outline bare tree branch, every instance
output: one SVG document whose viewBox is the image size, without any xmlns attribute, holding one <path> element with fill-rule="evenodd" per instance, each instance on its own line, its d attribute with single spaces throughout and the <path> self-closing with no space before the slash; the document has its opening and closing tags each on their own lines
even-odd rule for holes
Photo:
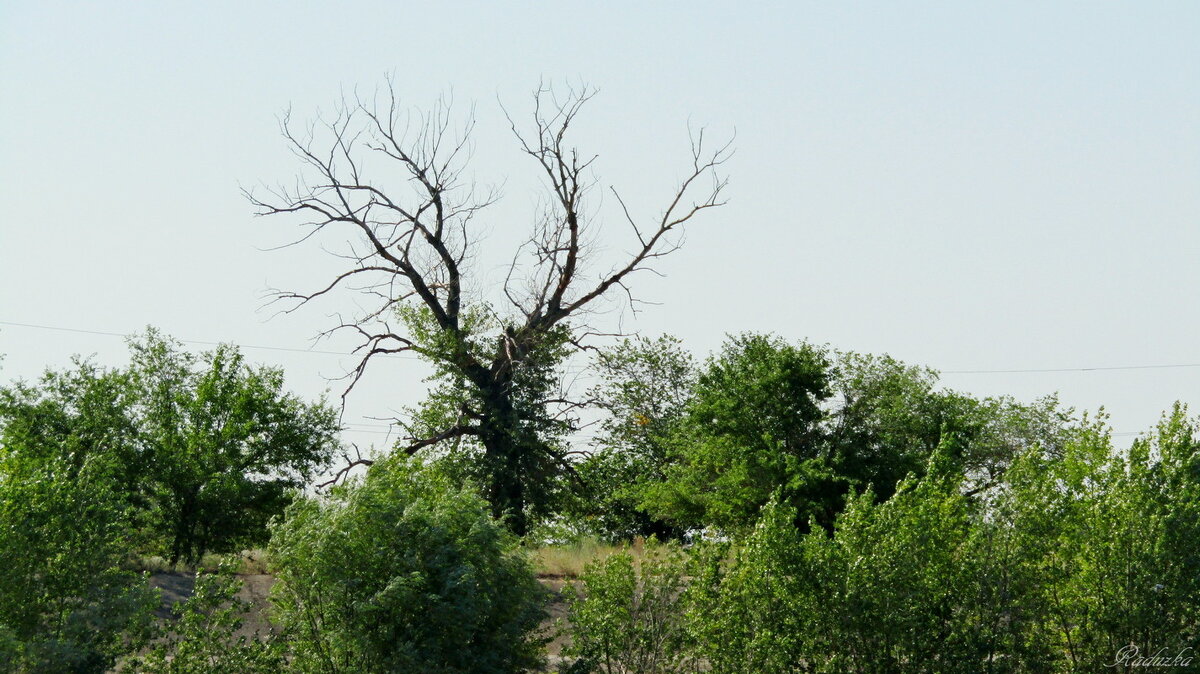
<svg viewBox="0 0 1200 674">
<path fill-rule="evenodd" d="M 539 86 L 533 97 L 532 129 L 525 131 L 504 111 L 521 151 L 533 160 L 548 192 L 528 238 L 516 250 L 500 291 L 512 310 L 497 312 L 483 296 L 467 297 L 470 265 L 479 242 L 478 217 L 499 198 L 496 189 L 479 191 L 462 179 L 472 151 L 473 111 L 459 128 L 453 126 L 452 101 L 445 98 L 424 114 L 404 110 L 390 80 L 370 99 L 343 100 L 332 117 L 298 128 L 287 111 L 280 119 L 281 135 L 306 171 L 294 184 L 246 194 L 260 215 L 292 216 L 307 230 L 289 246 L 313 239 L 338 243 L 330 253 L 347 266 L 314 290 L 276 292 L 271 302 L 282 302 L 284 313 L 346 291 L 371 300 L 358 315 L 342 318 L 321 337 L 348 329 L 359 337 L 358 362 L 344 377 L 343 403 L 377 357 L 410 351 L 435 364 L 440 375 L 463 389 L 461 409 L 445 413 L 458 418 L 431 424 L 445 429 L 397 447 L 409 455 L 440 443 L 474 436 L 497 467 L 523 465 L 511 452 L 538 452 L 572 476 L 571 456 L 541 436 L 579 427 L 577 412 L 592 403 L 571 395 L 560 347 L 588 348 L 588 338 L 615 334 L 588 325 L 588 317 L 598 315 L 601 297 L 619 292 L 633 312 L 646 303 L 631 292 L 628 279 L 641 270 L 656 273 L 654 262 L 680 248 L 682 227 L 703 211 L 723 205 L 726 180 L 718 173 L 731 154 L 730 142 L 710 150 L 703 129 L 692 135 L 691 166 L 657 218 L 639 219 L 615 188 L 609 187 L 637 243 L 628 257 L 594 280 L 584 280 L 601 226 L 598 207 L 589 201 L 596 181 L 590 175 L 598 155 L 581 152 L 570 142 L 579 114 L 597 92 L 589 87 L 569 88 L 561 98 L 551 87 Z M 509 514 L 523 501 L 521 476 L 497 476 L 491 491 Z M 358 456 L 334 480 L 367 461 Z M 404 320 L 404 330 L 390 327 L 396 319 Z"/>
</svg>

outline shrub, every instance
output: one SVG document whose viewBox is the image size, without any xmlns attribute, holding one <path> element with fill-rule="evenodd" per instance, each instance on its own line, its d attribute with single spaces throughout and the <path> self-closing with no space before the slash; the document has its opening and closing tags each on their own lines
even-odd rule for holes
<svg viewBox="0 0 1200 674">
<path fill-rule="evenodd" d="M 232 571 L 233 564 L 224 564 L 214 573 L 198 573 L 193 595 L 179 606 L 180 617 L 160 642 L 143 658 L 127 663 L 125 671 L 141 674 L 223 674 L 230 671 L 245 674 L 273 674 L 285 670 L 284 642 L 273 635 L 236 636 L 242 624 L 242 617 L 248 609 L 248 604 L 236 597 L 241 584 Z"/>
<path fill-rule="evenodd" d="M 759 520 L 744 541 L 737 544 L 722 542 L 701 543 L 694 556 L 696 571 L 686 594 L 687 624 L 698 653 L 708 662 L 712 672 L 730 674 L 798 671 L 803 661 L 803 639 L 802 616 L 795 610 L 799 576 L 803 571 L 800 533 L 795 525 L 795 511 L 772 498 L 763 509 Z"/>
<path fill-rule="evenodd" d="M 976 564 L 967 557 L 973 512 L 958 491 L 959 477 L 945 464 L 945 446 L 936 453 L 926 478 L 904 482 L 890 500 L 878 504 L 870 490 L 851 498 L 832 535 L 817 527 L 803 535 L 795 525 L 795 511 L 772 500 L 747 538 L 732 545 L 712 545 L 699 556 L 699 570 L 688 594 L 689 623 L 698 647 L 715 673 L 810 671 L 853 672 L 928 671 L 978 671 L 984 661 L 970 599 L 978 596 Z"/>
<path fill-rule="evenodd" d="M 806 638 L 810 661 L 827 671 L 876 672 L 975 672 L 983 670 L 986 657 L 976 614 L 980 577 L 970 544 L 973 524 L 977 524 L 968 501 L 958 492 L 962 477 L 937 466 L 946 448 L 944 444 L 936 453 L 925 478 L 905 481 L 890 500 L 877 504 L 869 491 L 852 499 L 839 519 L 832 539 L 820 532 L 805 537 L 805 565 L 796 571 L 810 581 L 801 585 L 796 612 L 817 618 L 808 622 Z"/>
<path fill-rule="evenodd" d="M 1196 425 L 1178 405 L 1150 436 L 1137 440 L 1126 453 L 1113 448 L 1108 431 L 1098 423 L 1067 443 L 1061 459 L 1046 461 L 1032 457 L 1013 474 L 1010 491 L 1001 504 L 1012 521 L 1013 537 L 1036 553 L 1029 562 L 1036 574 L 1028 592 L 1040 619 L 1027 625 L 1025 640 L 1036 644 L 1064 669 L 1097 670 L 1120 663 L 1119 652 L 1149 657 L 1159 653 L 1169 659 L 1181 654 L 1194 660 L 1200 639 L 1200 564 L 1196 543 L 1200 534 L 1200 448 Z"/>
<path fill-rule="evenodd" d="M 94 456 L 76 466 L 55 458 L 32 459 L 17 446 L 0 446 L 0 567 L 4 576 L 0 586 L 0 661 L 6 671 L 69 672 L 104 672 L 122 655 L 138 648 L 147 636 L 155 597 L 142 575 L 120 569 L 129 539 L 125 505 L 110 483 L 111 472 Z"/>
<path fill-rule="evenodd" d="M 573 642 L 564 650 L 564 655 L 578 657 L 570 672 L 599 671 L 605 674 L 644 674 L 679 671 L 690 663 L 680 599 L 684 587 L 682 554 L 676 549 L 652 545 L 637 564 L 629 552 L 621 552 L 588 564 L 582 576 L 583 590 L 581 594 L 573 585 L 566 594 Z"/>
<path fill-rule="evenodd" d="M 275 527 L 269 556 L 279 578 L 273 593 L 280 623 L 290 632 L 295 659 L 293 667 L 302 671 L 485 673 L 513 672 L 540 665 L 543 641 L 532 636 L 543 617 L 544 593 L 525 557 L 516 549 L 517 541 L 489 516 L 487 503 L 474 493 L 451 486 L 443 473 L 426 469 L 411 459 L 395 458 L 374 464 L 365 478 L 335 489 L 328 499 L 300 498 Z"/>
</svg>

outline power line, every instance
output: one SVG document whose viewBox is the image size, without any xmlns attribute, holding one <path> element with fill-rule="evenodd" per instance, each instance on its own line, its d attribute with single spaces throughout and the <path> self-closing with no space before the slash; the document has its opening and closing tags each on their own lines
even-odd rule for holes
<svg viewBox="0 0 1200 674">
<path fill-rule="evenodd" d="M 1198 368 L 1200 363 L 1184 363 L 1180 364 L 1161 364 L 1060 368 L 987 369 L 955 370 L 939 370 L 942 375 L 992 374 L 1051 373 L 1113 371 L 1135 370 Z M 129 333 L 122 333 L 5 321 L 0 321 L 0 325 L 45 330 L 126 338 Z M 341 356 L 352 356 L 352 353 L 325 350 L 246 344 L 239 344 L 239 348 L 298 353 Z M 229 342 L 177 339 L 180 343 L 208 346 L 218 346 Z M 405 354 L 378 354 L 383 357 L 417 360 L 416 356 Z M 583 372 L 582 366 L 578 371 Z"/>
<path fill-rule="evenodd" d="M 939 374 L 990 374 L 1013 373 L 1052 373 L 1106 371 L 1133 370 L 1160 369 L 1189 368 L 1200 367 L 1200 363 L 1187 363 L 1185 364 L 1166 364 L 1094 367 L 1060 368 L 1001 369 L 983 370 L 942 370 Z"/>
<path fill-rule="evenodd" d="M 84 334 L 118 337 L 124 338 L 129 334 L 113 332 L 23 323 L 7 321 L 0 321 L 0 325 Z M 312 354 L 343 356 L 353 356 L 351 353 L 323 350 L 244 344 L 238 344 L 238 348 Z M 220 342 L 184 339 L 177 339 L 181 343 L 206 346 L 218 346 L 231 342 Z M 400 354 L 379 354 L 386 357 L 416 360 L 415 356 Z"/>
<path fill-rule="evenodd" d="M 953 370 L 941 371 L 941 374 L 982 374 L 1078 372 L 1183 368 L 1200 367 L 1200 363 L 1194 364 L 1177 364 L 1068 368 L 973 370 Z M 124 338 L 129 335 L 122 333 L 5 321 L 0 321 L 0 325 L 32 329 L 36 329 Z M 347 353 L 324 350 L 258 345 L 240 344 L 239 348 L 286 352 L 341 356 L 353 355 Z M 393 425 L 352 422 L 344 425 L 346 431 L 367 434 L 390 435 L 396 430 Z M 180 343 L 208 346 L 218 346 L 227 342 L 217 342 L 200 340 L 178 339 Z M 388 357 L 397 357 L 412 360 L 417 358 L 403 354 L 381 354 Z M 1119 432 L 1111 434 L 1115 436 L 1127 436 L 1140 435 L 1142 432 Z"/>
</svg>

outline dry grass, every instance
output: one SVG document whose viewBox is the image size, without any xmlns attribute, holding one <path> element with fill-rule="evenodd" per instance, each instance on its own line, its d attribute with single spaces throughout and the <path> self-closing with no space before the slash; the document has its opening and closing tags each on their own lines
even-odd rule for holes
<svg viewBox="0 0 1200 674">
<path fill-rule="evenodd" d="M 571 579 L 579 577 L 587 564 L 604 559 L 617 552 L 631 551 L 637 561 L 643 556 L 644 541 L 639 538 L 632 541 L 614 545 L 601 542 L 593 538 L 586 538 L 575 542 L 543 546 L 532 550 L 531 557 L 537 576 L 545 578 L 564 578 Z M 268 563 L 265 551 L 255 549 L 232 554 L 206 553 L 196 565 L 182 564 L 172 567 L 165 558 L 155 555 L 131 555 L 125 563 L 125 568 L 154 574 L 176 572 L 215 571 L 224 562 L 236 562 L 235 572 L 244 575 L 268 574 Z"/>
<path fill-rule="evenodd" d="M 182 563 L 172 567 L 165 558 L 155 555 L 131 555 L 124 566 L 129 569 L 151 573 L 214 571 L 224 562 L 232 562 L 236 564 L 235 572 L 244 575 L 254 575 L 267 573 L 266 553 L 262 550 L 247 550 L 237 554 L 225 554 L 205 553 L 197 564 L 191 565 Z"/>
<path fill-rule="evenodd" d="M 572 543 L 545 546 L 534 550 L 531 555 L 535 570 L 540 577 L 559 578 L 577 578 L 582 574 L 587 564 L 604 559 L 617 552 L 631 551 L 636 559 L 641 559 L 645 542 L 640 538 L 628 543 L 617 545 L 606 544 L 593 539 L 584 539 Z"/>
</svg>

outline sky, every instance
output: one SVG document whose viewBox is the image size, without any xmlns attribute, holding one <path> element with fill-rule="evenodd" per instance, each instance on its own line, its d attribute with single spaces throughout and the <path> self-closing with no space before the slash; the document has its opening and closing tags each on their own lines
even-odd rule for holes
<svg viewBox="0 0 1200 674">
<path fill-rule="evenodd" d="M 317 246 L 270 250 L 298 236 L 296 222 L 255 216 L 241 189 L 292 181 L 300 168 L 278 132 L 281 113 L 312 120 L 346 95 L 371 94 L 391 75 L 404 104 L 420 111 L 444 95 L 477 119 L 470 176 L 481 185 L 499 185 L 503 199 L 482 218 L 476 286 L 487 293 L 535 220 L 540 186 L 530 159 L 520 156 L 500 107 L 528 120 L 531 93 L 540 83 L 592 85 L 601 93 L 584 109 L 575 141 L 596 155 L 597 196 L 615 186 L 640 218 L 657 215 L 688 166 L 688 127 L 735 140 L 726 205 L 689 223 L 683 248 L 632 283 L 640 298 L 654 302 L 635 316 L 615 308 L 596 321 L 649 335 L 670 332 L 700 355 L 717 348 L 727 333 L 759 330 L 941 369 L 945 386 L 979 395 L 1011 394 L 1022 401 L 1053 393 L 1080 410 L 1106 409 L 1123 438 L 1150 427 L 1175 400 L 1200 405 L 1200 226 L 1200 5 L 1191 2 L 823 3 L 243 2 L 42 2 L 0 5 L 0 380 L 31 378 L 80 354 L 114 366 L 126 358 L 121 337 L 150 325 L 189 342 L 236 342 L 253 361 L 284 367 L 290 388 L 308 397 L 340 394 L 352 339 L 312 340 L 353 297 L 279 317 L 263 303 L 269 288 L 310 288 L 327 282 L 337 262 Z M 415 360 L 380 361 L 347 401 L 345 439 L 366 448 L 390 442 L 385 418 L 420 399 L 426 370 Z M 596 198 L 594 213 L 600 256 L 618 257 L 630 244 L 611 199 Z"/>
</svg>

